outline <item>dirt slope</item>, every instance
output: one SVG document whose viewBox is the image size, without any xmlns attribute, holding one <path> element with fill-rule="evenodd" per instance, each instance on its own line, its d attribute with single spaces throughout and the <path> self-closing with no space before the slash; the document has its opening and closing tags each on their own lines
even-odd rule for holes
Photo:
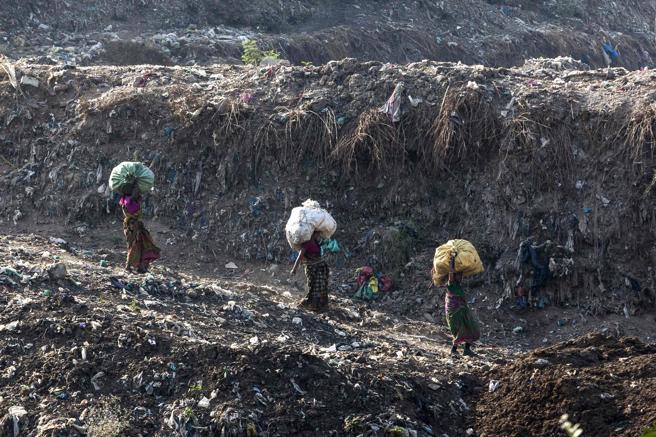
<svg viewBox="0 0 656 437">
<path fill-rule="evenodd" d="M 264 69 L 235 67 L 187 68 L 140 67 L 74 68 L 17 64 L 18 73 L 39 79 L 39 88 L 25 84 L 17 91 L 5 76 L 0 85 L 0 104 L 5 108 L 0 149 L 3 193 L 2 218 L 10 225 L 36 220 L 58 222 L 64 219 L 81 232 L 117 218 L 116 199 L 108 190 L 106 180 L 113 165 L 128 158 L 146 161 L 157 174 L 157 190 L 145 205 L 147 216 L 164 221 L 175 231 L 166 237 L 169 244 L 192 243 L 196 259 L 209 262 L 222 256 L 280 263 L 291 255 L 282 231 L 289 209 L 308 197 L 316 198 L 334 211 L 341 225 L 337 238 L 357 256 L 348 263 L 360 263 L 379 250 L 369 245 L 383 237 L 377 227 L 403 224 L 413 236 L 401 255 L 382 266 L 391 270 L 405 269 L 411 255 L 431 252 L 439 241 L 461 235 L 476 242 L 488 271 L 478 284 L 508 299 L 517 276 L 513 265 L 520 241 L 532 235 L 539 242 L 551 241 L 548 259 L 554 276 L 547 290 L 553 303 L 577 306 L 590 315 L 608 312 L 639 314 L 654 305 L 654 291 L 653 122 L 652 72 L 566 70 L 578 65 L 569 59 L 536 62 L 516 70 L 422 63 L 401 67 L 350 60 L 319 67 Z M 392 122 L 378 109 L 400 81 L 406 83 L 399 122 Z M 410 263 L 407 268 L 427 277 L 427 269 Z"/>
<path fill-rule="evenodd" d="M 81 1 L 11 1 L 12 6 L 0 12 L 4 39 L 0 38 L 0 51 L 13 57 L 30 56 L 79 64 L 185 64 L 240 61 L 240 38 L 254 38 L 263 46 L 274 48 L 293 63 L 310 62 L 317 64 L 349 57 L 369 60 L 403 63 L 426 59 L 498 66 L 521 65 L 526 58 L 571 56 L 595 67 L 605 66 L 600 44 L 606 41 L 618 46 L 621 54 L 615 65 L 634 69 L 653 65 L 655 36 L 653 26 L 656 7 L 653 3 L 635 0 L 622 2 L 579 0 L 553 0 L 548 2 L 467 0 L 431 2 L 425 1 L 298 1 L 157 0 Z"/>
<path fill-rule="evenodd" d="M 1 306 L 0 410 L 5 414 L 13 406 L 23 407 L 28 414 L 17 416 L 20 433 L 37 436 L 68 435 L 161 435 L 197 436 L 202 435 L 354 435 L 412 430 L 423 436 L 445 433 L 460 435 L 470 412 L 463 398 L 469 392 L 456 370 L 479 368 L 502 354 L 491 349 L 485 359 L 471 363 L 454 361 L 443 348 L 443 334 L 426 340 L 397 331 L 398 319 L 333 294 L 333 311 L 321 317 L 295 308 L 296 291 L 287 287 L 260 285 L 238 278 L 196 277 L 160 266 L 147 276 L 127 275 L 113 262 L 101 267 L 101 261 L 114 260 L 112 251 L 97 251 L 32 235 L 0 238 L 0 252 L 4 261 L 0 273 Z M 13 415 L 7 413 L 2 422 L 3 435 L 13 435 Z M 61 274 L 50 268 L 58 262 L 68 268 Z"/>
</svg>

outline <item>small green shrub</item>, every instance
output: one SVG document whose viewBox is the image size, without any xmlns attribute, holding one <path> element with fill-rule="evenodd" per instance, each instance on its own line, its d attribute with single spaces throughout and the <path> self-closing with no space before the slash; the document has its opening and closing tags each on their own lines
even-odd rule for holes
<svg viewBox="0 0 656 437">
<path fill-rule="evenodd" d="M 242 40 L 242 45 L 243 53 L 241 58 L 243 63 L 249 65 L 258 65 L 265 58 L 280 59 L 280 53 L 275 50 L 262 51 L 258 48 L 256 40 L 248 39 L 243 41 Z"/>
<path fill-rule="evenodd" d="M 246 430 L 246 436 L 249 437 L 257 437 L 257 427 L 253 422 L 249 422 L 247 425 Z"/>
<path fill-rule="evenodd" d="M 392 426 L 387 428 L 386 428 L 384 432 L 385 437 L 408 437 L 410 432 L 406 429 L 402 427 L 398 426 Z"/>
<path fill-rule="evenodd" d="M 656 424 L 649 429 L 644 432 L 641 436 L 642 437 L 656 437 Z"/>
<path fill-rule="evenodd" d="M 131 311 L 134 312 L 138 312 L 140 309 L 140 307 L 137 300 L 133 298 L 128 306 Z"/>
<path fill-rule="evenodd" d="M 186 407 L 183 411 L 182 415 L 186 418 L 194 420 L 196 416 L 192 408 L 190 407 Z"/>
</svg>

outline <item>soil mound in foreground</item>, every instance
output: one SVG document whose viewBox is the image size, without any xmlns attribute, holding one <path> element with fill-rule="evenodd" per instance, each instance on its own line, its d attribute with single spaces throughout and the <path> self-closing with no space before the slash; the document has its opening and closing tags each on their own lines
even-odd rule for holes
<svg viewBox="0 0 656 437">
<path fill-rule="evenodd" d="M 492 392 L 488 389 L 477 405 L 476 428 L 480 436 L 522 436 L 527 435 L 562 436 L 558 420 L 562 414 L 568 414 L 572 422 L 580 424 L 586 436 L 638 436 L 656 422 L 656 392 L 653 388 L 653 382 L 656 377 L 656 348 L 631 338 L 616 339 L 598 334 L 591 334 L 580 338 L 535 351 L 516 361 L 512 365 L 494 370 L 490 376 L 493 381 L 499 381 L 498 388 Z"/>
</svg>

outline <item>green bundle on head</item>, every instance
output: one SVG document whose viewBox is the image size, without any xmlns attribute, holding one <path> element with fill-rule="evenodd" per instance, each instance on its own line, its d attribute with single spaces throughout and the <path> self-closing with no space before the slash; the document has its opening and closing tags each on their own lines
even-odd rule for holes
<svg viewBox="0 0 656 437">
<path fill-rule="evenodd" d="M 122 162 L 112 170 L 109 180 L 109 185 L 111 190 L 122 194 L 130 194 L 135 183 L 141 193 L 145 193 L 151 190 L 154 185 L 154 174 L 145 164 L 138 162 Z"/>
</svg>

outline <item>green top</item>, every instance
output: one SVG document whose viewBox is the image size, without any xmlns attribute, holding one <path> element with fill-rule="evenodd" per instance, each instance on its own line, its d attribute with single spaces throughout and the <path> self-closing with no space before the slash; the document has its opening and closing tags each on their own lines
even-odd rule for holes
<svg viewBox="0 0 656 437">
<path fill-rule="evenodd" d="M 452 282 L 454 283 L 448 282 L 447 287 L 448 291 L 456 295 L 461 297 L 465 297 L 464 291 L 460 283 L 461 282 Z"/>
</svg>

